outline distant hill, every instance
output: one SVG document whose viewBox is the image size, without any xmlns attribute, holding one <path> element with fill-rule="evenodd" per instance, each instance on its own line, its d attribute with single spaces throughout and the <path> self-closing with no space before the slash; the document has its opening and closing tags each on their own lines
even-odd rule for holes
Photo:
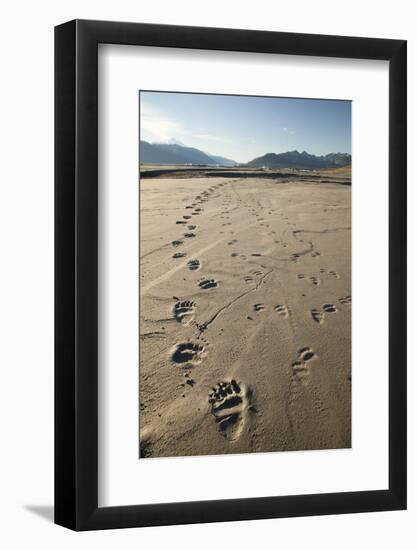
<svg viewBox="0 0 417 550">
<path fill-rule="evenodd" d="M 351 165 L 351 155 L 346 153 L 332 153 L 322 156 L 318 156 L 310 154 L 305 151 L 301 153 L 296 150 L 278 154 L 274 153 L 269 153 L 262 156 L 258 157 L 247 163 L 247 166 L 252 167 L 281 168 L 315 169 L 328 168 L 334 168 Z"/>
<path fill-rule="evenodd" d="M 196 148 L 188 147 L 172 139 L 170 143 L 152 143 L 142 140 L 140 141 L 140 164 L 180 165 L 206 165 L 210 166 L 217 165 L 231 167 L 239 165 L 235 161 L 218 155 L 212 155 Z M 318 156 L 310 154 L 305 151 L 301 153 L 296 150 L 283 153 L 269 153 L 251 160 L 244 166 L 256 168 L 284 168 L 309 169 L 332 169 L 350 165 L 351 163 L 351 155 L 346 153 L 332 153 L 322 156 Z"/>
<path fill-rule="evenodd" d="M 238 163 L 236 161 L 220 156 L 218 156 L 210 155 L 213 160 L 218 164 L 220 164 L 224 166 L 236 166 Z"/>
<path fill-rule="evenodd" d="M 237 163 L 233 160 L 218 156 L 211 155 L 195 148 L 189 147 L 175 143 L 151 143 L 141 140 L 140 145 L 140 163 L 145 164 L 180 165 L 210 165 L 235 166 Z"/>
</svg>

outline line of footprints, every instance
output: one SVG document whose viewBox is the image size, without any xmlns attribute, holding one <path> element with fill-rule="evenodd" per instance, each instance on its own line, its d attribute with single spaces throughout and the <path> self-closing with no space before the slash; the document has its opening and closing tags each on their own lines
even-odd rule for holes
<svg viewBox="0 0 417 550">
<path fill-rule="evenodd" d="M 289 309 L 286 305 L 282 304 L 277 304 L 273 309 L 279 316 L 284 318 L 288 318 L 290 314 L 290 310 Z M 261 303 L 257 303 L 253 305 L 253 311 L 256 312 L 262 312 L 268 310 L 268 306 L 265 304 Z M 249 316 L 248 317 L 249 320 L 253 320 L 253 318 Z"/>
<path fill-rule="evenodd" d="M 253 401 L 253 390 L 250 385 L 246 385 L 232 379 L 222 381 L 213 387 L 209 393 L 208 400 L 210 411 L 214 418 L 219 431 L 230 441 L 237 439 L 243 429 L 245 416 L 251 412 L 256 411 Z M 193 387 L 196 382 L 189 374 L 192 367 L 201 363 L 207 353 L 208 341 L 201 335 L 198 342 L 187 341 L 176 344 L 172 351 L 171 358 L 174 363 L 184 368 L 184 376 L 186 380 L 181 386 L 187 385 Z M 210 188 L 195 197 L 195 202 L 185 207 L 191 213 L 187 213 L 175 224 L 186 226 L 187 230 L 182 237 L 171 242 L 173 249 L 181 247 L 184 243 L 184 239 L 192 239 L 197 237 L 197 225 L 193 223 L 193 216 L 203 215 L 204 209 L 201 205 L 209 200 L 210 195 L 227 182 Z M 296 359 L 291 365 L 291 383 L 307 385 L 312 362 L 318 357 L 310 347 L 303 347 L 298 350 Z M 188 324 L 193 320 L 197 305 L 191 300 L 180 300 L 175 297 L 176 301 L 173 307 L 173 316 L 179 323 Z M 314 321 L 320 324 L 324 323 L 325 316 L 338 311 L 337 307 L 333 304 L 325 304 L 319 309 L 311 309 L 311 316 Z M 197 281 L 198 287 L 204 291 L 219 287 L 219 282 L 213 278 L 202 278 Z M 281 317 L 288 318 L 291 313 L 288 307 L 283 304 L 278 304 L 273 309 Z M 202 267 L 199 259 L 190 259 L 187 263 L 188 270 L 197 271 Z M 257 303 L 252 306 L 255 314 L 267 310 L 268 306 L 262 303 Z M 321 275 L 339 278 L 338 272 L 320 269 Z M 340 304 L 349 307 L 351 303 L 351 296 L 346 296 L 339 299 Z M 173 259 L 178 259 L 186 257 L 187 253 L 180 250 L 173 253 Z M 309 281 L 314 285 L 319 285 L 321 281 L 318 277 L 310 276 Z M 299 274 L 297 278 L 302 279 L 308 278 L 303 274 Z M 227 243 L 232 246 L 237 242 L 235 239 Z M 246 281 L 254 280 L 249 275 Z M 249 315 L 247 319 L 254 320 Z"/>
<path fill-rule="evenodd" d="M 233 379 L 221 381 L 210 391 L 208 400 L 211 412 L 220 432 L 230 441 L 236 439 L 242 430 L 244 417 L 250 411 L 255 410 L 252 401 L 252 387 L 242 384 Z M 173 362 L 185 369 L 184 376 L 186 380 L 181 386 L 187 385 L 193 387 L 196 382 L 189 374 L 192 367 L 201 363 L 207 353 L 208 341 L 201 336 L 198 342 L 187 341 L 176 344 L 172 351 L 171 358 Z M 174 249 L 181 247 L 184 243 L 184 239 L 191 239 L 197 237 L 197 225 L 191 222 L 193 216 L 203 215 L 204 208 L 200 205 L 208 200 L 211 193 L 226 183 L 211 187 L 195 197 L 195 202 L 184 207 L 188 210 L 193 210 L 190 214 L 185 214 L 181 219 L 176 221 L 176 225 L 183 225 L 187 227 L 187 231 L 183 234 L 183 238 L 174 239 L 171 244 Z M 196 305 L 193 300 L 177 300 L 173 307 L 173 316 L 179 323 L 188 324 L 193 320 L 196 309 Z M 220 285 L 215 278 L 202 278 L 197 281 L 198 287 L 204 291 L 216 288 Z M 200 259 L 190 259 L 187 263 L 188 270 L 197 271 L 202 267 Z M 184 250 L 173 253 L 173 259 L 185 258 L 187 254 Z M 282 313 L 278 312 L 282 316 L 287 314 L 285 309 Z M 234 240 L 228 244 L 234 244 Z"/>
<path fill-rule="evenodd" d="M 328 303 L 323 305 L 321 309 L 313 308 L 311 311 L 311 316 L 313 320 L 319 324 L 323 323 L 327 314 L 335 313 L 339 311 L 336 305 Z M 349 295 L 338 299 L 339 303 L 350 308 L 351 304 L 351 296 Z"/>
<path fill-rule="evenodd" d="M 297 358 L 292 364 L 292 384 L 299 383 L 303 385 L 307 385 L 310 374 L 311 362 L 318 357 L 315 352 L 309 347 L 303 347 L 298 350 L 297 354 Z"/>
</svg>

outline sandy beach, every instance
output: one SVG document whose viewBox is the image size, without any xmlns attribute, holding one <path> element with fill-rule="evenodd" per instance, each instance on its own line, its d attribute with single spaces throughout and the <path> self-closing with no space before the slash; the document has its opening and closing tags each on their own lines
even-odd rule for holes
<svg viewBox="0 0 417 550">
<path fill-rule="evenodd" d="M 142 457 L 155 457 L 346 448 L 351 445 L 351 187 L 332 179 L 285 178 L 235 177 L 186 177 L 158 177 L 140 178 L 140 448 Z"/>
</svg>

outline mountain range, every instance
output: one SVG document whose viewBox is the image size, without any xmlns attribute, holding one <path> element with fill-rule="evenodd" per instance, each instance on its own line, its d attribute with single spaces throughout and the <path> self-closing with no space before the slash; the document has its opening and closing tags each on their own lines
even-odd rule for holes
<svg viewBox="0 0 417 550">
<path fill-rule="evenodd" d="M 278 154 L 269 153 L 256 158 L 247 163 L 247 166 L 252 167 L 281 168 L 295 168 L 308 169 L 331 168 L 336 168 L 349 165 L 351 164 L 351 155 L 346 153 L 331 153 L 322 156 L 318 156 L 310 154 L 305 151 L 301 153 L 296 150 Z"/>
<path fill-rule="evenodd" d="M 195 148 L 185 146 L 178 143 L 151 143 L 140 140 L 140 162 L 144 164 L 171 164 L 211 165 L 234 166 L 238 164 L 234 161 L 220 156 L 215 156 Z"/>
<path fill-rule="evenodd" d="M 140 140 L 140 163 L 145 164 L 186 165 L 208 165 L 237 166 L 240 164 L 233 160 L 220 156 L 210 154 L 196 148 L 188 147 L 177 142 L 165 143 L 152 143 Z M 330 153 L 326 155 L 318 156 L 310 154 L 305 151 L 301 153 L 295 150 L 283 153 L 268 153 L 262 156 L 256 158 L 241 166 L 257 168 L 290 168 L 307 169 L 336 168 L 349 165 L 351 164 L 351 155 L 346 153 Z"/>
</svg>

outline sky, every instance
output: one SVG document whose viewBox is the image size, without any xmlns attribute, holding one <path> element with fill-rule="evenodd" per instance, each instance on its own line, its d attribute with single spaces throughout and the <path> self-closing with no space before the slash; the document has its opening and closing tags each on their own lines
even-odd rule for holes
<svg viewBox="0 0 417 550">
<path fill-rule="evenodd" d="M 246 162 L 267 153 L 278 153 L 295 150 L 306 151 L 311 154 L 322 155 L 333 152 L 351 153 L 351 101 L 278 98 L 243 96 L 177 93 L 165 92 L 146 92 L 140 91 L 140 136 L 142 140 L 164 143 L 173 142 L 200 149 L 208 153 L 229 158 L 239 162 Z"/>
</svg>

